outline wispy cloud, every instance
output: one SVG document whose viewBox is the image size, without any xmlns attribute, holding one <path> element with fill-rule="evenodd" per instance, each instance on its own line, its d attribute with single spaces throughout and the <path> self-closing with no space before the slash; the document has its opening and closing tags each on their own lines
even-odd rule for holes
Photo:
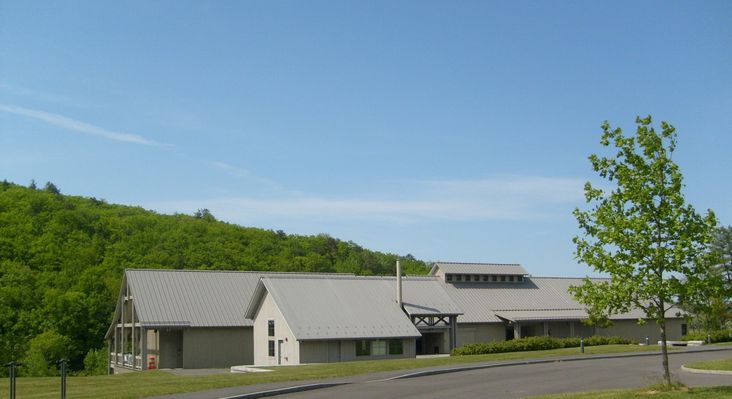
<svg viewBox="0 0 732 399">
<path fill-rule="evenodd" d="M 282 186 L 278 183 L 276 181 L 259 176 L 246 169 L 234 166 L 224 162 L 216 161 L 211 164 L 216 168 L 228 174 L 237 178 L 255 182 L 273 189 L 282 189 Z"/>
<path fill-rule="evenodd" d="M 303 221 L 308 222 L 339 221 L 384 222 L 415 223 L 433 221 L 531 220 L 565 216 L 573 205 L 581 201 L 583 197 L 582 187 L 584 183 L 581 179 L 515 176 L 500 178 L 477 180 L 414 182 L 403 184 L 409 194 L 405 197 L 393 199 L 392 193 L 382 193 L 382 198 L 337 198 L 312 195 L 261 199 L 245 197 L 233 197 L 164 202 L 146 205 L 160 211 L 190 213 L 199 208 L 208 208 L 220 219 L 243 224 L 273 225 L 288 221 Z"/>
<path fill-rule="evenodd" d="M 136 134 L 112 131 L 107 129 L 61 115 L 40 110 L 31 109 L 4 104 L 0 104 L 0 111 L 12 114 L 19 115 L 41 121 L 48 124 L 76 132 L 98 136 L 111 140 L 136 144 L 159 146 L 163 144 L 153 141 Z"/>
<path fill-rule="evenodd" d="M 88 108 L 92 105 L 83 102 L 71 97 L 54 93 L 21 87 L 9 84 L 4 82 L 0 82 L 0 92 L 4 92 L 9 94 L 33 99 L 42 101 L 79 107 Z"/>
</svg>

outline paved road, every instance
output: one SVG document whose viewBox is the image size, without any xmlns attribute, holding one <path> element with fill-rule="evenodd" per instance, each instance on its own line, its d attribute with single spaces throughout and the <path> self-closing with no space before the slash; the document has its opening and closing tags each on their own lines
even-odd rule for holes
<svg viewBox="0 0 732 399">
<path fill-rule="evenodd" d="M 346 398 L 350 399 L 371 398 L 521 398 L 535 395 L 619 388 L 629 388 L 646 386 L 661 381 L 660 356 L 647 356 L 528 365 L 494 368 L 412 378 L 381 381 L 366 381 L 329 388 L 277 396 L 277 398 Z M 721 352 L 683 353 L 670 355 L 670 366 L 674 376 L 689 386 L 710 385 L 732 385 L 732 376 L 704 375 L 688 373 L 680 370 L 681 365 L 704 359 L 730 358 L 730 351 Z"/>
</svg>

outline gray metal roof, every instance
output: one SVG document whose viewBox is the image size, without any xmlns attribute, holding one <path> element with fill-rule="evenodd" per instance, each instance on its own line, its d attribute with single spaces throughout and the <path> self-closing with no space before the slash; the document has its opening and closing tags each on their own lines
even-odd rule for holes
<svg viewBox="0 0 732 399">
<path fill-rule="evenodd" d="M 447 293 L 439 280 L 433 277 L 404 277 L 402 280 L 402 304 L 405 311 L 410 315 L 416 316 L 435 315 L 459 315 L 464 314 L 462 310 L 452 299 Z M 391 277 L 384 280 L 389 286 L 392 293 L 396 293 L 396 277 Z"/>
<path fill-rule="evenodd" d="M 126 276 L 140 321 L 143 326 L 153 327 L 174 326 L 209 327 L 224 327 L 251 326 L 253 322 L 244 316 L 244 306 L 251 297 L 258 281 L 264 273 L 258 272 L 190 271 L 168 270 L 135 270 L 126 270 Z"/>
<path fill-rule="evenodd" d="M 247 310 L 248 316 L 253 316 L 262 300 L 265 290 L 271 295 L 296 338 L 301 340 L 417 337 L 422 336 L 404 312 L 397 305 L 394 286 L 381 278 L 349 277 L 332 277 L 324 278 L 315 275 L 306 277 L 283 276 L 263 277 Z"/>
<path fill-rule="evenodd" d="M 282 273 L 243 271 L 160 270 L 156 269 L 128 269 L 124 274 L 130 289 L 140 323 L 146 327 L 229 327 L 252 326 L 252 320 L 245 317 L 245 308 L 252 296 L 260 278 L 267 275 L 289 275 L 293 273 Z"/>
<path fill-rule="evenodd" d="M 471 274 L 478 275 L 482 274 L 501 275 L 528 275 L 528 273 L 520 264 L 507 264 L 485 263 L 470 263 L 448 262 L 435 262 L 430 274 L 434 275 L 438 268 L 445 274 Z"/>
<path fill-rule="evenodd" d="M 446 291 L 463 311 L 463 315 L 458 318 L 458 323 L 472 323 L 501 322 L 500 315 L 507 319 L 516 321 L 525 320 L 575 320 L 587 318 L 585 306 L 576 301 L 568 291 L 569 286 L 583 284 L 583 278 L 530 277 L 520 284 L 514 283 L 443 283 Z M 644 318 L 644 314 L 639 308 L 627 313 L 610 316 L 611 320 Z M 679 309 L 674 308 L 666 312 L 668 317 L 675 317 Z"/>
</svg>

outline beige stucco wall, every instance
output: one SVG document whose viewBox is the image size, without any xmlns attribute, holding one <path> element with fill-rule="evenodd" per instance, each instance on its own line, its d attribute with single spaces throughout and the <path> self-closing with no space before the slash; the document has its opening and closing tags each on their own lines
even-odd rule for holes
<svg viewBox="0 0 732 399">
<path fill-rule="evenodd" d="M 459 347 L 466 344 L 484 342 L 501 341 L 505 340 L 506 328 L 503 323 L 466 323 L 464 324 L 458 323 L 457 328 L 457 346 Z"/>
<path fill-rule="evenodd" d="M 242 328 L 191 328 L 183 330 L 183 368 L 191 369 L 200 368 L 217 368 L 230 367 L 236 365 L 246 365 L 253 364 L 252 333 L 252 328 L 248 327 Z"/>
<path fill-rule="evenodd" d="M 642 325 L 638 325 L 637 320 L 614 320 L 613 326 L 599 330 L 599 335 L 608 336 L 620 336 L 632 339 L 640 342 L 644 342 L 647 335 L 651 344 L 656 344 L 660 339 L 660 329 L 654 321 L 649 321 Z M 681 325 L 686 322 L 682 319 L 666 319 L 667 340 L 678 340 L 682 337 L 681 330 Z"/>
<path fill-rule="evenodd" d="M 265 296 L 254 318 L 253 337 L 254 365 L 277 365 L 280 358 L 282 365 L 291 365 L 300 363 L 300 351 L 299 344 L 279 309 L 269 293 L 265 293 Z M 268 335 L 268 320 L 275 320 L 275 337 L 269 337 Z M 275 343 L 275 356 L 270 357 L 268 353 L 268 340 L 273 339 Z M 282 341 L 282 351 L 278 354 L 278 341 Z"/>
</svg>

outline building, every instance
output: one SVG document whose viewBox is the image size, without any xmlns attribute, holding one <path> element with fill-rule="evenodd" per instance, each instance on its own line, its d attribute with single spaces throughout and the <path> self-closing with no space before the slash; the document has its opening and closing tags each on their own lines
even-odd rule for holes
<svg viewBox="0 0 732 399">
<path fill-rule="evenodd" d="M 625 337 L 643 343 L 647 336 L 652 343 L 660 340 L 660 333 L 654 321 L 640 326 L 637 321 L 645 316 L 638 310 L 610 317 L 613 325 L 607 328 L 600 328 L 584 324 L 588 317 L 584 306 L 577 302 L 568 292 L 569 286 L 582 284 L 582 278 L 531 277 L 524 268 L 515 264 L 478 264 L 447 262 L 436 262 L 429 273 L 440 280 L 447 292 L 463 311 L 458 321 L 457 345 L 461 346 L 468 343 L 493 341 L 531 336 L 569 337 L 599 335 Z M 686 325 L 679 308 L 672 308 L 666 312 L 668 340 L 679 340 Z"/>
<path fill-rule="evenodd" d="M 468 343 L 498 341 L 529 336 L 565 337 L 599 335 L 617 335 L 643 342 L 647 336 L 652 343 L 660 338 L 655 323 L 637 324 L 643 315 L 638 311 L 612 317 L 613 326 L 606 328 L 585 325 L 587 314 L 583 306 L 576 302 L 567 291 L 570 286 L 581 284 L 582 279 L 532 277 L 519 265 L 436 262 L 428 276 L 390 277 L 368 277 L 343 274 L 157 270 L 126 269 L 112 324 L 106 333 L 111 367 L 117 372 L 155 368 L 210 368 L 249 364 L 277 365 L 409 357 L 421 354 L 448 353 L 454 348 Z M 685 325 L 678 309 L 667 311 L 667 339 L 679 339 Z"/>
</svg>

